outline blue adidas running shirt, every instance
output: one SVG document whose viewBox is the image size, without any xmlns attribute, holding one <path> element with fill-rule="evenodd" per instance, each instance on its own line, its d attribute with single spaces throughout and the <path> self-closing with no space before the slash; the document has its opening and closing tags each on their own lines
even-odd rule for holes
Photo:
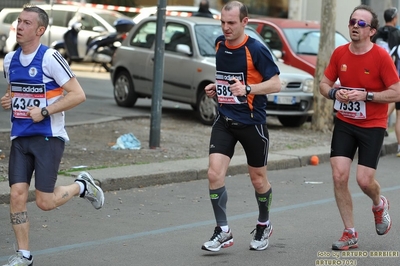
<svg viewBox="0 0 400 266">
<path fill-rule="evenodd" d="M 19 58 L 22 51 L 20 48 L 14 54 L 10 63 L 9 72 L 9 78 L 11 90 L 12 102 L 12 111 L 11 120 L 12 124 L 11 137 L 40 135 L 49 137 L 56 136 L 62 137 L 66 140 L 68 139 L 64 127 L 64 114 L 60 113 L 52 115 L 44 119 L 38 123 L 34 123 L 28 114 L 28 106 L 36 106 L 41 108 L 47 106 L 61 97 L 63 97 L 63 90 L 52 78 L 45 75 L 42 66 L 42 61 L 46 52 L 48 47 L 41 45 L 38 50 L 31 63 L 27 66 L 23 66 L 20 62 Z"/>
</svg>

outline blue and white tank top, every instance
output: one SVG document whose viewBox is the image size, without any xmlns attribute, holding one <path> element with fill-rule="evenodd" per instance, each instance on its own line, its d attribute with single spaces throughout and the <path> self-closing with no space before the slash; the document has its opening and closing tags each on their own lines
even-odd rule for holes
<svg viewBox="0 0 400 266">
<path fill-rule="evenodd" d="M 20 55 L 22 51 L 20 48 L 14 53 L 11 60 L 8 73 L 12 99 L 11 130 L 11 138 L 31 136 L 59 137 L 67 141 L 69 140 L 65 127 L 64 112 L 56 113 L 51 115 L 40 122 L 36 123 L 28 116 L 28 106 L 35 106 L 42 108 L 51 104 L 63 97 L 63 89 L 57 84 L 53 78 L 46 75 L 43 70 L 43 59 L 48 47 L 41 44 L 29 66 L 23 66 L 20 61 Z"/>
</svg>

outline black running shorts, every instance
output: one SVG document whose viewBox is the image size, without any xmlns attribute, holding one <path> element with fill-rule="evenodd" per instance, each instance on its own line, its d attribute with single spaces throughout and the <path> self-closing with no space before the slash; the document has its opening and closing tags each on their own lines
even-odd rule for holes
<svg viewBox="0 0 400 266">
<path fill-rule="evenodd" d="M 239 141 L 243 147 L 247 157 L 247 165 L 254 167 L 262 167 L 267 165 L 267 161 L 269 148 L 269 134 L 266 124 L 254 125 L 246 125 L 230 120 L 220 115 L 215 122 L 212 128 L 209 150 L 209 154 L 216 153 L 220 153 L 232 158 L 236 144 Z"/>
<path fill-rule="evenodd" d="M 331 152 L 330 157 L 342 156 L 347 157 L 353 160 L 355 153 L 358 147 L 358 164 L 376 169 L 377 167 L 384 138 L 385 128 L 361 128 L 345 122 L 336 118 L 331 145 Z"/>
<path fill-rule="evenodd" d="M 32 177 L 34 171 L 35 173 L 35 188 L 41 192 L 52 193 L 56 183 L 59 167 L 64 150 L 65 142 L 57 137 L 32 136 L 28 137 L 18 137 L 12 140 L 9 162 L 9 184 L 10 186 L 16 183 L 26 183 L 30 184 Z"/>
</svg>

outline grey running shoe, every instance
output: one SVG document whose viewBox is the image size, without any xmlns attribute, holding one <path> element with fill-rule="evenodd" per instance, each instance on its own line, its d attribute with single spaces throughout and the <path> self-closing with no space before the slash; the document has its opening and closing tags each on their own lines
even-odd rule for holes
<svg viewBox="0 0 400 266">
<path fill-rule="evenodd" d="M 351 248 L 357 248 L 358 246 L 358 233 L 356 232 L 353 233 L 352 231 L 348 230 L 345 229 L 343 232 L 342 237 L 337 241 L 332 244 L 332 249 L 335 250 L 348 250 Z"/>
<path fill-rule="evenodd" d="M 202 247 L 203 250 L 211 251 L 216 252 L 220 250 L 221 248 L 225 248 L 229 247 L 233 245 L 233 236 L 231 230 L 228 231 L 230 232 L 224 232 L 218 225 L 215 229 L 213 234 L 209 241 L 205 242 Z"/>
<path fill-rule="evenodd" d="M 383 235 L 387 233 L 390 230 L 392 222 L 390 216 L 388 212 L 389 208 L 389 203 L 387 199 L 383 196 L 381 196 L 381 198 L 383 202 L 383 207 L 379 208 L 373 207 L 372 210 L 374 214 L 376 231 L 378 235 Z"/>
<path fill-rule="evenodd" d="M 8 261 L 8 264 L 2 265 L 5 266 L 33 266 L 33 257 L 31 256 L 28 258 L 23 257 L 22 253 L 18 251 L 17 251 L 15 255 L 11 256 Z"/>
<path fill-rule="evenodd" d="M 102 190 L 99 186 L 96 185 L 94 180 L 89 173 L 82 171 L 78 176 L 75 181 L 79 181 L 84 183 L 85 187 L 85 188 L 84 192 L 79 196 L 87 199 L 91 202 L 95 209 L 100 209 L 104 204 L 104 194 Z"/>
<path fill-rule="evenodd" d="M 253 238 L 251 242 L 250 243 L 250 250 L 264 250 L 268 247 L 269 243 L 269 238 L 272 234 L 273 230 L 271 223 L 269 226 L 257 224 L 256 228 L 250 233 L 253 234 Z"/>
</svg>

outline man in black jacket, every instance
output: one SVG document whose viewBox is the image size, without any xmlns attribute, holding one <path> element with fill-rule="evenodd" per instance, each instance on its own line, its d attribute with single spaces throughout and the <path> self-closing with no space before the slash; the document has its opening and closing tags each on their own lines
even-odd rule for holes
<svg viewBox="0 0 400 266">
<path fill-rule="evenodd" d="M 397 8 L 390 8 L 384 11 L 384 15 L 385 25 L 379 28 L 376 35 L 373 36 L 372 41 L 383 47 L 393 56 L 398 57 L 397 53 L 395 53 L 392 49 L 400 44 L 400 30 L 396 27 L 398 19 Z"/>
<path fill-rule="evenodd" d="M 209 4 L 208 0 L 201 0 L 200 4 L 199 5 L 199 10 L 193 14 L 193 16 L 206 17 L 213 18 L 213 14 L 209 11 Z"/>
<path fill-rule="evenodd" d="M 384 15 L 385 25 L 379 28 L 376 35 L 372 37 L 372 42 L 376 43 L 381 46 L 385 48 L 391 55 L 393 59 L 397 69 L 400 77 L 400 63 L 399 52 L 398 48 L 400 44 L 400 30 L 396 27 L 398 19 L 398 13 L 397 9 L 393 7 L 388 9 L 384 11 Z M 400 157 L 400 102 L 389 104 L 388 113 L 389 117 L 395 108 L 396 110 L 395 132 L 398 143 L 398 148 L 397 157 Z"/>
</svg>

